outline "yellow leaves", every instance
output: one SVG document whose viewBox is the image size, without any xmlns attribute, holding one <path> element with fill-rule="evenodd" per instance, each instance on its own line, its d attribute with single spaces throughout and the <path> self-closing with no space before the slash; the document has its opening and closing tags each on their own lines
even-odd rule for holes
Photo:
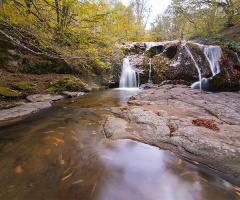
<svg viewBox="0 0 240 200">
<path fill-rule="evenodd" d="M 240 196 L 240 188 L 238 186 L 234 186 L 233 189 L 234 189 L 236 194 L 239 196 Z"/>
</svg>

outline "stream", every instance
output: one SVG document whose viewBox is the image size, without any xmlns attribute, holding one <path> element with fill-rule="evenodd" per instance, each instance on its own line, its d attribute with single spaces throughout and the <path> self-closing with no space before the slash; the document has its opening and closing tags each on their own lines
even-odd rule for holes
<svg viewBox="0 0 240 200">
<path fill-rule="evenodd" d="M 0 199 L 5 200 L 56 200 L 60 199 L 75 200 L 95 199 L 100 200 L 194 200 L 234 200 L 239 198 L 240 191 L 239 187 L 221 178 L 210 170 L 203 170 L 197 165 L 167 151 L 139 142 L 128 140 L 119 140 L 113 141 L 104 137 L 102 127 L 108 115 L 114 115 L 109 111 L 110 107 L 127 105 L 127 100 L 132 96 L 140 92 L 140 89 L 112 89 L 96 92 L 80 97 L 62 100 L 54 103 L 53 107 L 46 109 L 34 114 L 29 118 L 14 125 L 6 127 L 0 129 Z"/>
</svg>

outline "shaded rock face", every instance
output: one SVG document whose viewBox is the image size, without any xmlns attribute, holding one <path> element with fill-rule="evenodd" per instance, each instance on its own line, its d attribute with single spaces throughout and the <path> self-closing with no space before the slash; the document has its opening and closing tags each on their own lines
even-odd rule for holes
<svg viewBox="0 0 240 200">
<path fill-rule="evenodd" d="M 111 108 L 112 112 L 118 114 L 118 116 L 108 118 L 104 126 L 104 131 L 107 137 L 113 139 L 122 139 L 126 138 L 136 140 L 169 150 L 180 155 L 201 163 L 205 164 L 213 168 L 234 176 L 240 178 L 240 170 L 239 166 L 240 160 L 240 114 L 239 105 L 240 97 L 239 93 L 225 92 L 208 94 L 200 90 L 195 90 L 185 86 L 177 85 L 162 85 L 161 87 L 148 89 L 133 97 L 128 103 L 131 105 L 123 108 Z"/>
</svg>

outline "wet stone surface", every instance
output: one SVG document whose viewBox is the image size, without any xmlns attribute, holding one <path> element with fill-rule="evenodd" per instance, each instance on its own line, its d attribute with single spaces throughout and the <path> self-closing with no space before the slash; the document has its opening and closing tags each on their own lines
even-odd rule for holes
<svg viewBox="0 0 240 200">
<path fill-rule="evenodd" d="M 170 150 L 180 155 L 204 164 L 228 174 L 240 178 L 240 109 L 239 105 L 240 99 L 240 93 L 225 92 L 208 94 L 199 90 L 194 90 L 186 86 L 164 85 L 163 86 L 146 90 L 135 96 L 128 102 L 130 106 L 117 110 L 122 110 L 118 117 L 112 117 L 107 120 L 104 126 L 105 134 L 112 139 L 129 138 L 144 142 L 162 148 Z"/>
<path fill-rule="evenodd" d="M 87 200 L 94 199 L 101 200 L 112 199 L 116 200 L 129 199 L 135 199 L 144 200 L 148 199 L 181 200 L 210 200 L 214 199 L 229 200 L 237 200 L 240 185 L 237 179 L 222 179 L 210 169 L 202 168 L 195 162 L 189 161 L 171 152 L 163 150 L 163 145 L 159 148 L 131 140 L 116 140 L 108 139 L 103 133 L 103 127 L 108 130 L 111 138 L 128 138 L 150 143 L 155 140 L 159 142 L 162 137 L 165 141 L 169 141 L 169 135 L 173 134 L 172 138 L 178 138 L 174 135 L 184 124 L 186 129 L 190 125 L 187 114 L 172 106 L 164 105 L 156 109 L 159 105 L 155 102 L 142 106 L 128 106 L 127 101 L 131 96 L 135 95 L 141 91 L 106 90 L 75 98 L 58 101 L 50 108 L 34 114 L 29 118 L 10 126 L 0 128 L 0 199 L 29 200 L 73 200 L 80 199 Z M 152 141 L 148 139 L 152 136 Z"/>
</svg>

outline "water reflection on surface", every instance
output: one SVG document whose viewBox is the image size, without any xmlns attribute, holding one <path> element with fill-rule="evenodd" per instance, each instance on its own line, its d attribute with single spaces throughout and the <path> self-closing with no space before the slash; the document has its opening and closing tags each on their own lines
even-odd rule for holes
<svg viewBox="0 0 240 200">
<path fill-rule="evenodd" d="M 170 153 L 148 145 L 128 140 L 111 141 L 105 138 L 102 133 L 102 126 L 107 115 L 112 115 L 107 108 L 114 106 L 120 106 L 125 105 L 130 96 L 140 91 L 106 90 L 82 97 L 58 101 L 53 108 L 45 110 L 22 122 L 10 127 L 2 128 L 0 132 L 0 178 L 0 199 L 32 200 L 39 199 L 49 200 L 54 199 L 99 199 L 103 200 L 142 199 L 153 200 L 157 199 L 172 200 L 198 200 L 202 199 L 206 200 L 219 199 L 227 200 L 237 199 L 237 187 L 215 176 L 203 172 L 196 166 L 189 163 Z"/>
</svg>

